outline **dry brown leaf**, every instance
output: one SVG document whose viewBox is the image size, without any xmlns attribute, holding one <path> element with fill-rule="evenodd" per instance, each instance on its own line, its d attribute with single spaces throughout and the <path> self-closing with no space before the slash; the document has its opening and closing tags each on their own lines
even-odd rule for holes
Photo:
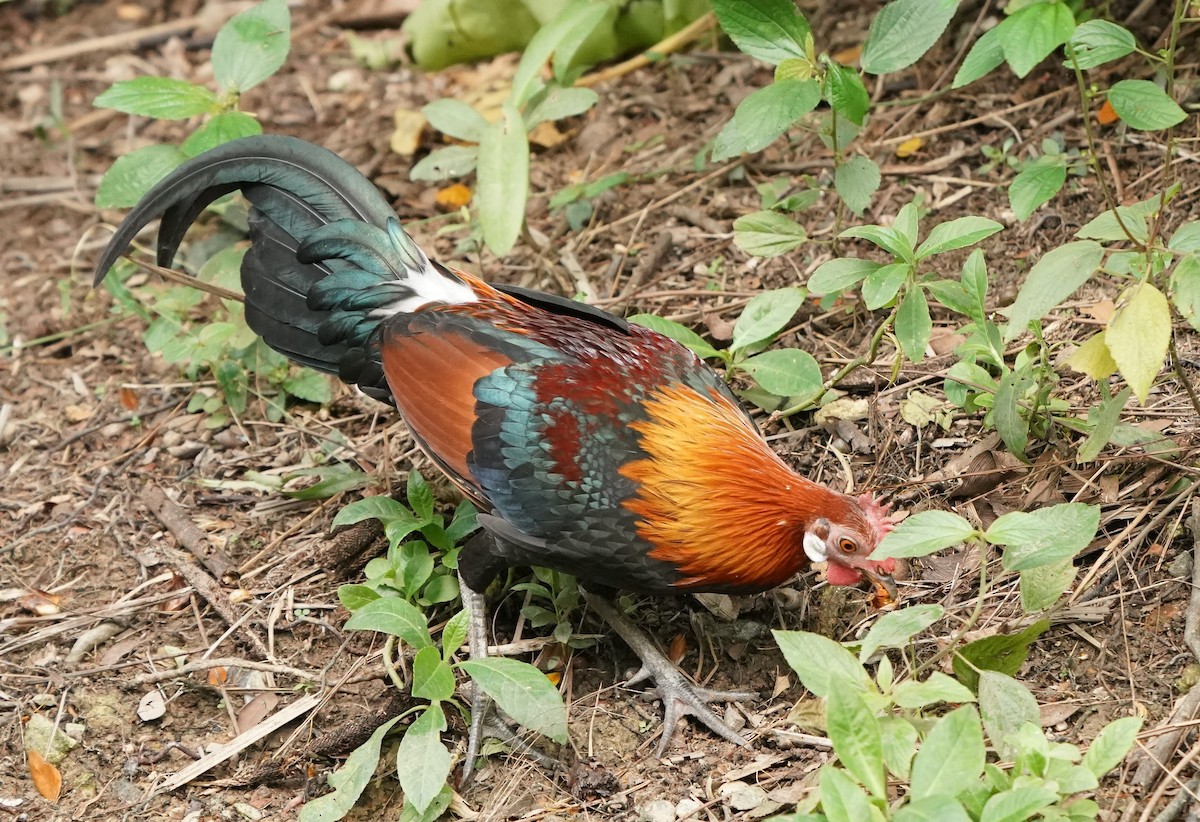
<svg viewBox="0 0 1200 822">
<path fill-rule="evenodd" d="M 68 422 L 75 423 L 82 422 L 90 418 L 93 413 L 93 409 L 77 404 L 70 404 L 63 409 L 63 413 Z"/>
<path fill-rule="evenodd" d="M 529 135 L 529 141 L 533 144 L 545 148 L 553 148 L 567 140 L 567 135 L 560 131 L 552 121 L 544 121 L 533 128 Z"/>
<path fill-rule="evenodd" d="M 413 156 L 420 144 L 421 136 L 427 121 L 421 112 L 403 108 L 397 108 L 394 112 L 394 127 L 390 140 L 390 147 L 396 153 L 402 156 Z"/>
<path fill-rule="evenodd" d="M 208 684 L 214 687 L 220 687 L 226 684 L 228 677 L 228 673 L 224 667 L 219 666 L 210 669 L 208 673 Z"/>
<path fill-rule="evenodd" d="M 260 693 L 248 702 L 237 714 L 236 723 L 238 732 L 243 733 L 258 725 L 270 714 L 274 711 L 280 701 L 278 695 L 271 693 Z"/>
<path fill-rule="evenodd" d="M 39 616 L 51 616 L 61 612 L 61 597 L 41 591 L 35 590 L 27 593 L 18 599 L 17 604 L 21 608 Z"/>
<path fill-rule="evenodd" d="M 121 404 L 126 410 L 133 411 L 137 409 L 139 403 L 137 394 L 132 389 L 125 387 L 118 388 L 118 396 Z"/>
<path fill-rule="evenodd" d="M 165 702 L 161 693 L 156 689 L 145 694 L 139 702 L 137 713 L 138 717 L 144 722 L 149 722 L 161 718 L 166 713 Z"/>
<path fill-rule="evenodd" d="M 62 783 L 62 777 L 58 767 L 48 762 L 38 751 L 30 750 L 27 753 L 29 768 L 34 785 L 41 796 L 51 802 L 57 802 L 61 793 Z"/>
<path fill-rule="evenodd" d="M 683 634 L 676 634 L 672 640 L 670 646 L 668 656 L 673 663 L 677 665 L 681 662 L 686 654 L 687 646 L 686 639 Z"/>
<path fill-rule="evenodd" d="M 1114 301 L 1109 298 L 1105 298 L 1089 306 L 1083 308 L 1084 313 L 1101 322 L 1107 324 L 1112 317 L 1115 307 Z"/>
<path fill-rule="evenodd" d="M 848 66 L 860 60 L 863 47 L 861 44 L 834 52 L 832 59 L 842 65 Z"/>
<path fill-rule="evenodd" d="M 469 203 L 472 197 L 472 189 L 466 185 L 461 183 L 456 183 L 437 190 L 435 201 L 440 209 L 447 212 L 456 211 Z"/>
</svg>

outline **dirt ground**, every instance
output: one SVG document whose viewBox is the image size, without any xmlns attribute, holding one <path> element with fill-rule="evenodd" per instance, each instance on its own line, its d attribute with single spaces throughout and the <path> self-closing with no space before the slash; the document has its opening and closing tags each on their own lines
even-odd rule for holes
<svg viewBox="0 0 1200 822">
<path fill-rule="evenodd" d="M 198 0 L 138 6 L 103 0 L 70 4 L 0 4 L 0 156 L 0 810 L 24 819 L 286 819 L 324 787 L 324 775 L 396 707 L 372 635 L 345 632 L 336 590 L 383 549 L 378 533 L 364 527 L 330 536 L 332 515 L 355 495 L 302 503 L 240 485 L 248 470 L 277 475 L 329 458 L 353 462 L 399 491 L 412 465 L 434 474 L 390 410 L 339 386 L 331 406 L 293 405 L 281 423 L 268 422 L 258 402 L 234 425 L 215 431 L 185 409 L 197 386 L 145 350 L 142 323 L 90 288 L 91 268 L 120 215 L 92 207 L 98 177 L 120 155 L 151 142 L 179 140 L 183 127 L 93 109 L 90 101 L 113 81 L 147 73 L 207 82 L 212 25 L 106 49 L 98 39 L 200 14 Z M 1009 459 L 974 417 L 917 427 L 900 418 L 900 404 L 915 389 L 939 399 L 948 353 L 891 374 L 892 349 L 885 346 L 878 363 L 851 376 L 845 390 L 871 400 L 869 418 L 854 423 L 763 420 L 781 456 L 813 477 L 844 488 L 849 477 L 829 446 L 848 452 L 855 487 L 873 489 L 899 509 L 950 508 L 985 524 L 1004 512 L 1074 499 L 1104 506 L 1100 535 L 1083 557 L 1069 600 L 1022 670 L 1055 739 L 1086 745 L 1106 721 L 1136 712 L 1150 728 L 1188 728 L 1192 714 L 1169 719 L 1198 662 L 1183 643 L 1193 545 L 1188 529 L 1198 427 L 1181 382 L 1167 371 L 1145 406 L 1131 403 L 1122 419 L 1173 438 L 1179 448 L 1168 458 L 1110 446 L 1095 463 L 1076 465 L 1069 440 L 1038 444 L 1028 465 Z M 827 188 L 833 161 L 814 136 L 798 133 L 745 162 L 697 169 L 693 159 L 770 71 L 711 42 L 598 86 L 600 105 L 564 127 L 565 140 L 533 157 L 528 240 L 503 261 L 456 258 L 489 278 L 570 294 L 583 289 L 612 311 L 656 311 L 723 342 L 742 305 L 759 290 L 800 282 L 832 253 L 821 241 L 774 260 L 749 259 L 732 244 L 732 219 L 760 208 L 754 183 L 810 175 Z M 662 761 L 653 757 L 659 709 L 622 686 L 632 656 L 611 638 L 572 655 L 563 680 L 574 749 L 554 754 L 569 766 L 555 772 L 523 756 L 496 754 L 453 808 L 464 819 L 643 818 L 753 819 L 792 808 L 829 752 L 789 741 L 787 714 L 804 693 L 772 644 L 770 628 L 803 628 L 853 638 L 874 619 L 866 591 L 835 592 L 810 575 L 782 593 L 720 603 L 724 618 L 688 599 L 638 602 L 639 618 L 658 638 L 685 646 L 684 668 L 713 685 L 760 689 L 763 698 L 727 713 L 755 742 L 745 751 L 689 724 Z M 1050 60 L 1020 84 L 1002 72 L 960 93 L 944 93 L 957 49 L 980 7 L 966 2 L 942 43 L 916 66 L 873 87 L 878 106 L 859 146 L 883 166 L 884 182 L 865 219 L 885 222 L 918 194 L 936 221 L 976 213 L 1009 226 L 985 242 L 997 307 L 1011 301 L 1024 270 L 1105 207 L 1094 177 L 1073 178 L 1062 194 L 1024 223 L 1015 222 L 1002 187 L 1011 172 L 983 170 L 982 148 L 1015 136 L 1014 154 L 1055 134 L 1070 148 L 1085 144 L 1071 77 Z M 405 67 L 370 71 L 355 64 L 337 14 L 309 4 L 294 10 L 292 53 L 284 69 L 244 100 L 269 132 L 298 135 L 335 150 L 377 181 L 409 223 L 421 243 L 447 261 L 464 234 L 437 210 L 436 188 L 408 181 L 412 161 L 389 150 L 394 110 L 476 93 L 514 65 L 510 58 L 429 75 Z M 975 606 L 977 569 L 961 554 L 912 564 L 902 584 L 905 600 L 944 603 L 950 615 L 917 648 L 928 655 Z M 1105 782 L 1099 800 L 1111 819 L 1160 807 L 1195 775 L 1195 742 L 1187 736 L 1139 784 L 1131 767 Z M 861 352 L 876 320 L 865 311 L 808 304 L 783 342 L 810 350 L 828 372 Z M 1103 150 L 1126 202 L 1151 195 L 1164 150 L 1150 135 L 1104 131 Z M 175 791 L 168 780 L 204 753 L 307 697 L 314 707 Z M 33 791 L 25 739 L 54 725 L 73 745 L 61 763 L 63 796 L 53 805 Z M 874 4 L 805 4 L 821 47 L 831 52 L 861 44 Z M 596 200 L 592 221 L 578 233 L 547 202 L 563 186 L 622 170 L 639 176 Z M 1055 344 L 1083 338 L 1112 292 L 1111 281 L 1082 289 L 1046 323 Z M 398 784 L 383 764 L 352 819 L 390 818 L 400 809 Z M 988 595 L 977 635 L 1021 625 L 1015 579 Z M 1174 168 L 1182 186 L 1170 227 L 1200 216 L 1200 171 L 1191 153 Z M 536 637 L 519 619 L 520 599 L 510 596 L 492 610 L 497 642 Z M 840 230 L 831 193 L 800 217 L 818 242 Z M 1165 4 L 1144 4 L 1130 25 L 1143 43 L 1155 43 L 1166 21 Z M 1090 382 L 1064 369 L 1058 392 L 1082 413 L 1097 398 Z M 206 568 L 183 556 L 189 526 L 210 549 Z M 925 140 L 915 155 L 899 157 L 895 148 L 914 135 Z M 1180 352 L 1197 351 L 1189 330 L 1177 327 Z M 160 698 L 163 715 L 144 722 L 138 713 Z M 599 624 L 577 612 L 577 630 L 594 633 Z M 385 40 L 393 30 L 363 30 L 357 36 Z M 75 53 L 54 57 L 53 48 L 82 43 Z M 446 737 L 462 750 L 461 722 Z M 1198 379 L 1200 356 L 1182 366 Z M 427 132 L 418 159 L 439 138 Z M 954 318 L 934 315 L 948 334 Z"/>
</svg>

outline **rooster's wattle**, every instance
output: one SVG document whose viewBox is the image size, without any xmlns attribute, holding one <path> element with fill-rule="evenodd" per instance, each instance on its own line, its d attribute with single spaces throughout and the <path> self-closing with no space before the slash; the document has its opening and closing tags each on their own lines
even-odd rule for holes
<svg viewBox="0 0 1200 822">
<path fill-rule="evenodd" d="M 168 267 L 189 225 L 218 197 L 238 189 L 250 202 L 250 247 L 241 266 L 247 322 L 270 346 L 298 363 L 332 374 L 397 407 L 423 450 L 479 509 L 483 537 L 469 541 L 459 559 L 467 600 L 509 565 L 540 565 L 575 574 L 581 583 L 652 594 L 762 591 L 779 585 L 811 562 L 827 562 L 831 584 L 854 585 L 865 577 L 891 592 L 891 562 L 869 558 L 888 525 L 884 510 L 867 497 L 851 498 L 798 476 L 769 448 L 720 376 L 684 347 L 659 334 L 573 300 L 481 280 L 431 261 L 402 229 L 387 201 L 355 168 L 325 149 L 294 138 L 262 136 L 235 140 L 187 161 L 154 187 L 126 217 L 97 265 L 98 283 L 143 226 L 159 216 L 158 263 Z M 702 703 L 713 694 L 696 689 L 610 604 L 588 597 L 648 664 L 664 697 L 668 719 L 660 753 L 681 713 L 693 713 L 727 739 L 745 743 Z M 478 618 L 472 649 L 482 647 Z M 472 616 L 482 617 L 477 597 Z"/>
</svg>

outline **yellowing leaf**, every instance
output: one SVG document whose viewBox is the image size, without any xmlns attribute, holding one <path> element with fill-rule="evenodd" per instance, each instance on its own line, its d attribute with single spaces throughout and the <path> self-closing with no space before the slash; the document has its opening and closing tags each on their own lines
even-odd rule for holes
<svg viewBox="0 0 1200 822">
<path fill-rule="evenodd" d="M 414 154 L 419 146 L 422 132 L 427 122 L 426 118 L 421 112 L 402 108 L 397 108 L 394 113 L 394 120 L 395 126 L 390 141 L 390 146 L 393 151 L 402 156 L 410 156 Z"/>
<path fill-rule="evenodd" d="M 447 211 L 456 211 L 469 203 L 473 194 L 469 187 L 461 183 L 457 183 L 440 189 L 437 193 L 435 199 L 437 205 Z"/>
<path fill-rule="evenodd" d="M 913 137 L 903 142 L 898 145 L 895 152 L 897 157 L 902 158 L 906 158 L 911 156 L 917 152 L 924 144 L 924 140 L 919 137 Z"/>
<path fill-rule="evenodd" d="M 563 142 L 567 139 L 567 135 L 560 131 L 552 121 L 543 121 L 533 128 L 529 135 L 530 142 L 544 148 L 551 148 L 555 147 Z"/>
<path fill-rule="evenodd" d="M 62 783 L 62 776 L 56 766 L 48 762 L 41 754 L 34 750 L 27 750 L 29 768 L 34 785 L 41 796 L 51 802 L 57 802 L 61 793 Z"/>
<path fill-rule="evenodd" d="M 1144 402 L 1157 375 L 1161 369 L 1168 349 L 1171 331 L 1171 316 L 1167 299 L 1154 285 L 1143 282 L 1125 293 L 1106 332 L 1105 339 L 1108 348 L 1121 373 L 1140 400 Z"/>
<path fill-rule="evenodd" d="M 1110 353 L 1105 340 L 1105 331 L 1097 333 L 1081 345 L 1065 359 L 1065 364 L 1072 369 L 1088 376 L 1098 381 L 1105 379 L 1117 370 L 1117 365 Z"/>
</svg>

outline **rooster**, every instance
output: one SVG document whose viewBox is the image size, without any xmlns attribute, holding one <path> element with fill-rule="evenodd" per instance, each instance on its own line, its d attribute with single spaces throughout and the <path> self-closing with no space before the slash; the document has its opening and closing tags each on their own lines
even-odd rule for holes
<svg viewBox="0 0 1200 822">
<path fill-rule="evenodd" d="M 480 532 L 464 546 L 459 559 L 474 656 L 486 652 L 481 591 L 508 566 L 541 565 L 576 575 L 582 584 L 659 595 L 699 592 L 751 593 L 771 589 L 812 563 L 827 563 L 827 580 L 836 586 L 872 581 L 880 598 L 895 599 L 891 560 L 873 561 L 870 555 L 891 524 L 885 509 L 867 496 L 852 498 L 800 477 L 772 451 L 720 376 L 689 351 L 669 338 L 579 302 L 510 285 L 494 285 L 431 261 L 402 229 L 386 199 L 356 168 L 322 147 L 289 137 L 257 136 L 230 141 L 184 163 L 150 190 L 123 221 L 97 264 L 97 285 L 145 224 L 160 216 L 157 263 L 169 267 L 188 227 L 214 199 L 239 189 L 251 204 L 248 249 L 241 268 L 247 322 L 271 347 L 302 365 L 330 373 L 397 408 L 425 453 L 479 510 Z M 601 596 L 586 598 L 644 660 L 642 675 L 655 677 L 667 714 L 658 752 L 661 756 L 680 717 L 690 713 L 730 742 L 748 744 L 704 703 L 729 696 L 694 687 L 637 627 Z M 482 716 L 475 710 L 465 769 L 473 763 Z"/>
</svg>

